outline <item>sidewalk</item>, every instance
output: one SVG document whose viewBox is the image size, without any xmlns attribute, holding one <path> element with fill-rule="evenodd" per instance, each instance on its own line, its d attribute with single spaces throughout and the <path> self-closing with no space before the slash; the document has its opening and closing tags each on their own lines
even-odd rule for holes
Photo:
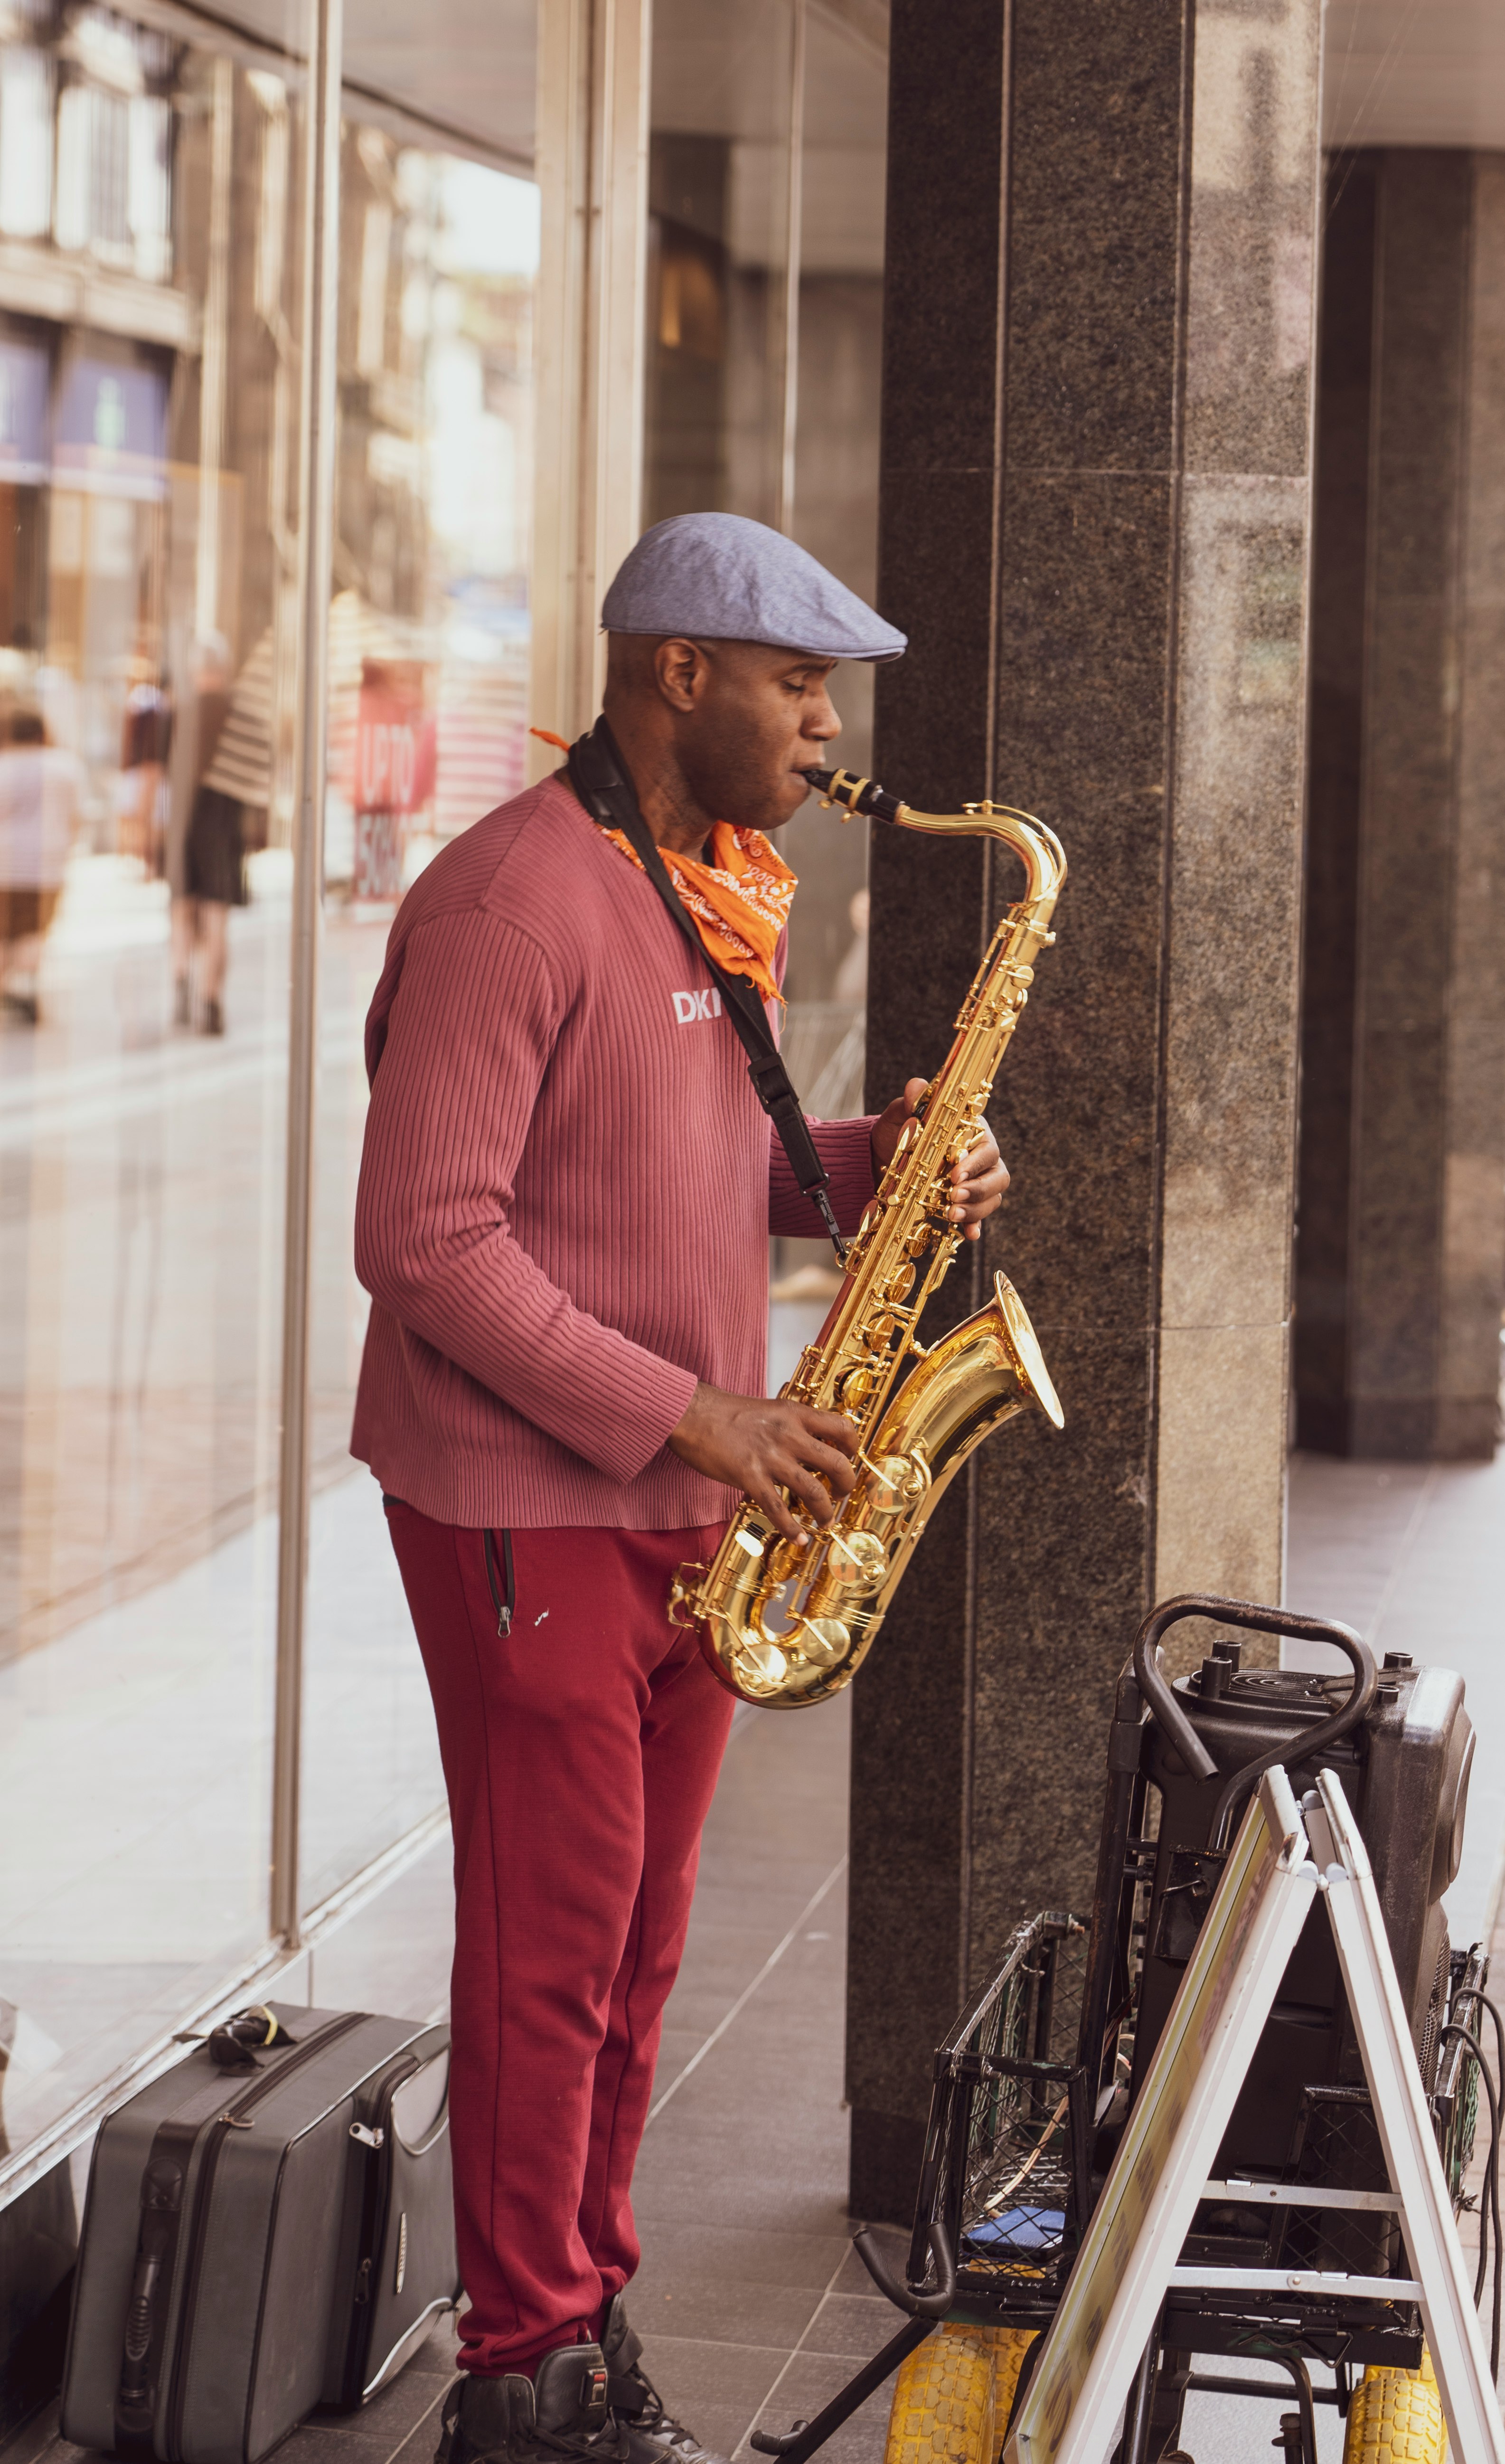
<svg viewBox="0 0 1505 2464">
<path fill-rule="evenodd" d="M 1286 1601 L 1291 1608 L 1338 1618 L 1357 1628 L 1380 1658 L 1393 1650 L 1457 1670 L 1465 1680 L 1467 1705 L 1477 1733 L 1462 1867 L 1446 1902 L 1454 1944 L 1478 1939 L 1495 1919 L 1505 1841 L 1505 1455 L 1504 1450 L 1493 1464 L 1384 1464 L 1297 1455 L 1291 1469 Z M 1332 1666 L 1347 1664 L 1333 1652 Z"/>
<path fill-rule="evenodd" d="M 651 2372 L 706 2442 L 747 2464 L 749 2431 L 810 2415 L 900 2323 L 850 2254 L 842 2069 L 848 1695 L 796 1718 L 739 1711 L 708 1830 L 687 1958 L 667 2014 L 656 2099 L 636 2182 L 644 2259 L 630 2299 Z M 1455 1940 L 1482 1928 L 1505 1830 L 1505 1667 L 1498 1603 L 1505 1595 L 1505 1462 L 1493 1467 L 1353 1465 L 1299 1457 L 1293 1466 L 1288 1598 L 1293 1606 L 1344 1617 L 1377 1644 L 1460 1667 L 1480 1734 L 1465 1867 L 1450 1900 Z M 447 1858 L 435 1852 L 317 1954 L 309 1990 L 318 2000 L 426 2014 L 444 2004 L 449 1926 Z M 454 2339 L 445 2331 L 386 2395 L 350 2423 L 310 2425 L 278 2453 L 294 2464 L 428 2464 Z M 1200 2396 L 1189 2405 L 1185 2448 L 1201 2464 L 1247 2464 L 1269 2453 L 1282 2406 Z M 885 2387 L 826 2450 L 832 2464 L 881 2464 L 889 2405 Z M 73 2464 L 46 2419 L 9 2451 L 3 2464 Z M 1333 2409 L 1318 2409 L 1322 2464 L 1339 2464 L 1342 2429 Z M 1505 1926 L 1494 1945 L 1505 1974 Z"/>
</svg>

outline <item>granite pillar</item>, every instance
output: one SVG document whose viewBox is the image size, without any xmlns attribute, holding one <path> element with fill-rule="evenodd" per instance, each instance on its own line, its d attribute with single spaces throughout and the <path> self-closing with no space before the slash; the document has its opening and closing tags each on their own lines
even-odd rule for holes
<svg viewBox="0 0 1505 2464">
<path fill-rule="evenodd" d="M 1064 1434 L 1019 1422 L 995 1437 L 937 1514 L 855 1695 L 849 2057 L 854 2211 L 901 2217 L 912 2200 L 932 2048 L 1022 1916 L 1089 1896 L 1112 1686 L 1146 1603 L 1190 1586 L 1278 1597 L 1281 1576 L 1297 1034 L 1313 257 L 1317 214 L 1318 0 L 1270 0 L 1258 11 L 1183 0 L 953 0 L 943 44 L 924 0 L 894 0 L 879 597 L 913 648 L 879 678 L 874 767 L 887 784 L 934 810 L 989 793 L 1040 814 L 1063 837 L 1072 871 L 992 1110 L 1015 1186 L 977 1257 L 955 1269 L 941 1307 L 954 1320 L 1005 1266 L 1029 1306 L 1068 1415 Z M 1012 884 L 1007 860 L 883 831 L 874 835 L 869 1100 L 943 1058 L 958 1001 Z"/>
<path fill-rule="evenodd" d="M 1505 155 L 1407 149 L 1362 152 L 1336 165 L 1330 182 L 1320 367 L 1314 580 L 1310 845 L 1295 1358 L 1299 1443 L 1353 1457 L 1488 1458 L 1497 1440 L 1500 1316 L 1505 1295 Z"/>
</svg>

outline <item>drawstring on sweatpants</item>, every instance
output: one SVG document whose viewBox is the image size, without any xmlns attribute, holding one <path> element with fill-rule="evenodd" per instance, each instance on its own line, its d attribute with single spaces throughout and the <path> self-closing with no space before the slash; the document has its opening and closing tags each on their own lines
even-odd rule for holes
<svg viewBox="0 0 1505 2464">
<path fill-rule="evenodd" d="M 491 1595 L 497 1614 L 497 1635 L 503 1640 L 509 1638 L 515 1601 L 515 1586 L 511 1529 L 503 1529 L 500 1534 L 504 1573 L 504 1589 L 498 1587 L 494 1535 L 488 1528 L 483 1534 L 484 1558 Z"/>
</svg>

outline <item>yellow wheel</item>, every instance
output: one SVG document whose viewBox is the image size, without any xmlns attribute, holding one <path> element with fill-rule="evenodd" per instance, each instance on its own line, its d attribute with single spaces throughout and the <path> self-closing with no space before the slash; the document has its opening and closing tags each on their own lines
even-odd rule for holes
<svg viewBox="0 0 1505 2464">
<path fill-rule="evenodd" d="M 1351 2400 L 1345 2427 L 1343 2464 L 1441 2464 L 1448 2449 L 1446 2421 L 1429 2356 L 1424 2348 L 1421 2365 L 1414 2371 L 1384 2366 L 1368 2366 Z"/>
<path fill-rule="evenodd" d="M 895 2385 L 887 2436 L 885 2464 L 994 2464 L 998 2441 L 993 2328 L 944 2321 L 901 2365 Z"/>
<path fill-rule="evenodd" d="M 986 2331 L 992 2337 L 994 2367 L 994 2398 L 996 2432 L 1000 2446 L 1004 2436 L 1017 2383 L 1027 2351 L 1038 2331 L 994 2327 Z"/>
</svg>

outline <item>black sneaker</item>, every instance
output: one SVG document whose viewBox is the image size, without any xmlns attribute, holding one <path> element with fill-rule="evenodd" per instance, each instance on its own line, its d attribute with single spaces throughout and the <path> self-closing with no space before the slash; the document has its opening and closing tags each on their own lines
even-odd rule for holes
<svg viewBox="0 0 1505 2464">
<path fill-rule="evenodd" d="M 623 2295 L 617 2295 L 610 2305 L 600 2345 L 607 2368 L 607 2399 L 614 2419 L 626 2433 L 632 2450 L 632 2464 L 725 2464 L 725 2460 L 705 2446 L 687 2427 L 668 2413 L 662 2399 L 641 2367 L 642 2341 L 627 2323 Z"/>
<path fill-rule="evenodd" d="M 463 2374 L 446 2397 L 436 2464 L 560 2464 L 560 2459 L 575 2459 L 575 2464 L 631 2464 L 625 2437 L 613 2426 L 608 2412 L 607 2374 L 600 2345 L 578 2343 L 558 2347 L 542 2358 L 532 2381 L 520 2374 L 492 2378 Z"/>
</svg>

